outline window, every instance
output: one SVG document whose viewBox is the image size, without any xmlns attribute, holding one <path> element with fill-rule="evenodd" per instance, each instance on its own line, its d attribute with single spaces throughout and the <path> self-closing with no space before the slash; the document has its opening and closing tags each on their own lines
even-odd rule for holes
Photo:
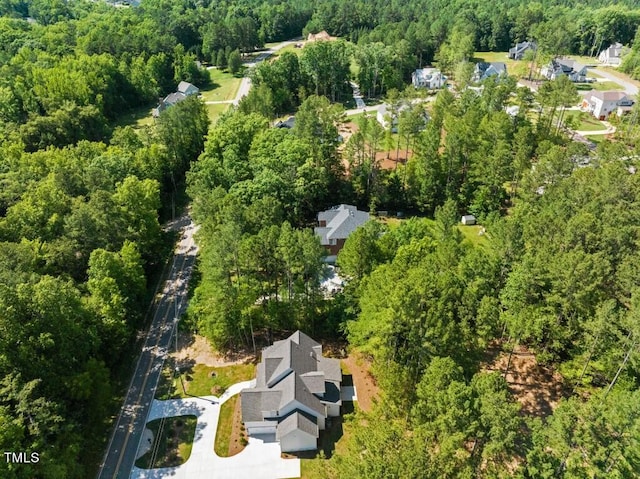
<svg viewBox="0 0 640 479">
<path fill-rule="evenodd" d="M 330 245 L 336 245 L 336 240 L 334 239 L 330 239 L 329 242 Z"/>
</svg>

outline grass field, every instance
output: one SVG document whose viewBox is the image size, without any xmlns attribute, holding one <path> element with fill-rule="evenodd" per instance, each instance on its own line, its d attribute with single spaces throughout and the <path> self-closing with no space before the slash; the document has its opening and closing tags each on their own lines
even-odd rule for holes
<svg viewBox="0 0 640 479">
<path fill-rule="evenodd" d="M 255 364 L 242 364 L 223 367 L 211 367 L 201 364 L 196 364 L 193 368 L 182 374 L 183 379 L 186 392 L 182 390 L 181 384 L 176 384 L 176 395 L 181 397 L 198 396 L 204 396 L 213 394 L 217 396 L 221 395 L 230 386 L 236 383 L 252 379 L 255 375 Z"/>
<path fill-rule="evenodd" d="M 519 77 L 527 76 L 529 72 L 529 62 L 525 61 L 518 61 L 509 59 L 506 52 L 475 52 L 472 60 L 476 62 L 484 61 L 489 63 L 494 62 L 503 62 L 506 66 L 508 75 Z"/>
<path fill-rule="evenodd" d="M 586 83 L 580 83 L 576 84 L 576 88 L 580 91 L 585 91 L 596 90 L 600 91 L 621 90 L 625 90 L 622 86 L 617 83 L 610 81 L 600 81 L 602 82 Z"/>
<path fill-rule="evenodd" d="M 211 79 L 211 85 L 201 90 L 201 93 L 203 101 L 225 101 L 234 100 L 241 82 L 241 77 L 238 77 L 219 69 L 211 69 L 209 72 Z"/>
<path fill-rule="evenodd" d="M 589 114 L 585 112 L 574 110 L 570 110 L 565 112 L 565 117 L 576 117 L 579 121 L 577 129 L 579 131 L 596 131 L 605 130 L 606 126 Z"/>
<path fill-rule="evenodd" d="M 211 124 L 211 125 L 215 125 L 219 117 L 230 108 L 231 104 L 207 104 L 206 107 Z"/>
<path fill-rule="evenodd" d="M 120 127 L 131 126 L 136 129 L 153 124 L 152 109 L 157 105 L 139 107 L 122 114 L 113 124 L 114 127 Z"/>
</svg>

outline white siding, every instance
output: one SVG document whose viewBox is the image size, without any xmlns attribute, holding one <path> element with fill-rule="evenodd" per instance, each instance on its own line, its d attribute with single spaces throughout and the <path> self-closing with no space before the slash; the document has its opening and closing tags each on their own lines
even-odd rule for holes
<svg viewBox="0 0 640 479">
<path fill-rule="evenodd" d="M 300 430 L 295 430 L 280 439 L 281 452 L 285 452 L 304 451 L 317 449 L 317 443 L 316 438 Z"/>
</svg>

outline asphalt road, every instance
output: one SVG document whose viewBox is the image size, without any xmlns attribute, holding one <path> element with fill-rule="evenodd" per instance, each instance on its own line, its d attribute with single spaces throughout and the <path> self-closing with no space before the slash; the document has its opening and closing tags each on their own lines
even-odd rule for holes
<svg viewBox="0 0 640 479">
<path fill-rule="evenodd" d="M 136 454 L 152 401 L 154 397 L 164 362 L 170 347 L 177 319 L 186 309 L 187 302 L 188 284 L 198 248 L 193 238 L 196 228 L 190 217 L 186 215 L 176 221 L 174 225 L 181 233 L 181 238 L 177 245 L 168 275 L 161 292 L 157 295 L 153 305 L 153 318 L 141 353 L 131 380 L 125 400 L 117 420 L 97 477 L 101 479 L 128 479 L 135 461 Z"/>
<path fill-rule="evenodd" d="M 614 75 L 602 68 L 592 68 L 591 70 L 598 75 L 599 75 L 610 81 L 611 81 L 620 85 L 624 88 L 626 95 L 636 96 L 639 90 L 637 86 L 632 83 Z"/>
</svg>

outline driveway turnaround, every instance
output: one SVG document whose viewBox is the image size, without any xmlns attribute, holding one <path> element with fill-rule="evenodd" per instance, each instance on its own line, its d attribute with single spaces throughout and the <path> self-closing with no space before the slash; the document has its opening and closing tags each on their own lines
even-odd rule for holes
<svg viewBox="0 0 640 479">
<path fill-rule="evenodd" d="M 197 415 L 197 423 L 191 455 L 185 463 L 177 467 L 150 469 L 133 468 L 130 479 L 158 479 L 162 478 L 183 479 L 236 479 L 240 478 L 261 479 L 280 479 L 300 477 L 300 459 L 282 459 L 280 446 L 273 435 L 258 438 L 250 437 L 249 442 L 243 451 L 231 457 L 223 458 L 215 455 L 214 446 L 221 405 L 244 388 L 252 387 L 255 381 L 246 381 L 232 386 L 220 397 L 211 396 L 163 401 L 154 400 L 146 422 L 160 418 L 187 415 Z"/>
</svg>

